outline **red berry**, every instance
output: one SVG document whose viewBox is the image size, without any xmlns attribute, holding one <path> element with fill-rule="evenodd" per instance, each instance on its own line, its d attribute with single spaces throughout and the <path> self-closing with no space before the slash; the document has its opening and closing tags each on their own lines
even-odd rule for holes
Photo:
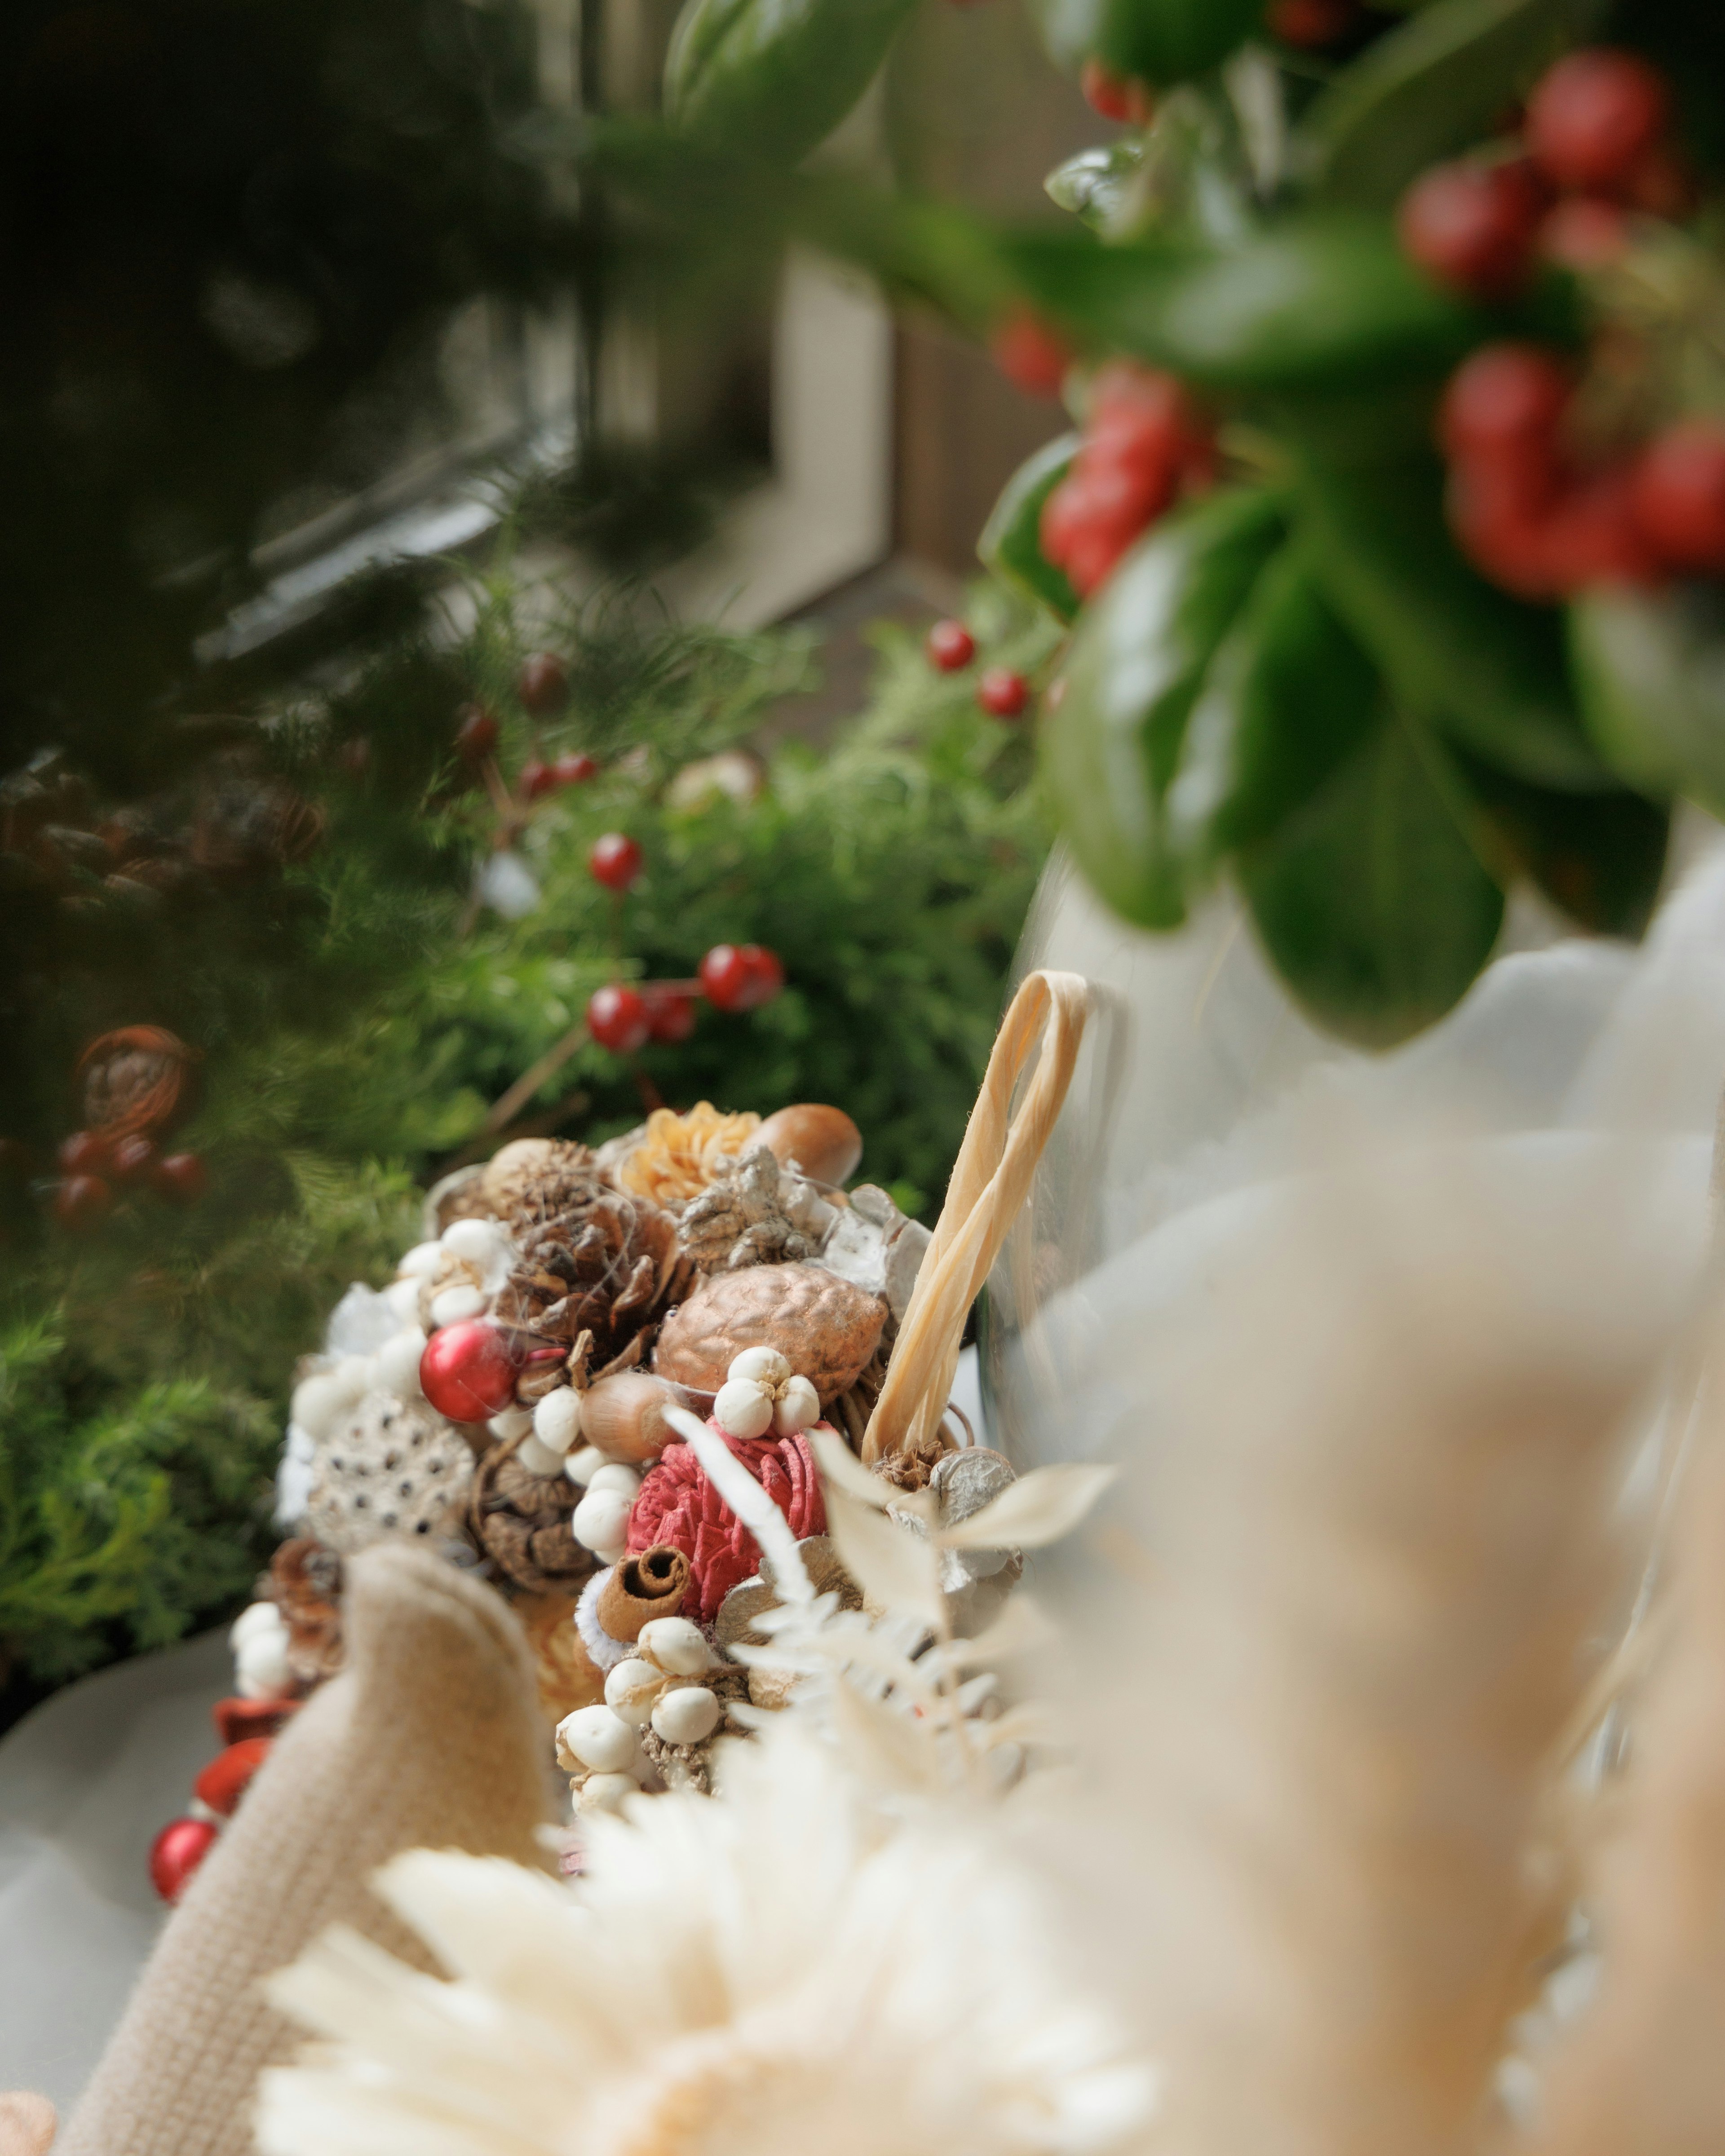
<svg viewBox="0 0 1725 2156">
<path fill-rule="evenodd" d="M 157 1835 L 149 1851 L 149 1872 L 152 1885 L 162 1901 L 175 1903 L 218 1836 L 218 1830 L 211 1822 L 183 1817 L 170 1822 Z"/>
<path fill-rule="evenodd" d="M 1559 599 L 1598 583 L 1647 583 L 1656 565 L 1635 519 L 1630 470 L 1621 465 L 1584 475 L 1564 475 L 1542 495 L 1520 490 L 1487 465 L 1458 467 L 1452 475 L 1450 497 L 1450 520 L 1464 550 L 1486 577 L 1520 598 L 1533 600 Z"/>
<path fill-rule="evenodd" d="M 526 658 L 518 672 L 516 686 L 518 700 L 531 716 L 540 717 L 548 716 L 565 706 L 568 697 L 568 676 L 564 665 L 553 654 L 538 653 Z"/>
<path fill-rule="evenodd" d="M 523 798 L 529 801 L 538 799 L 555 790 L 557 783 L 553 767 L 536 757 L 524 763 L 520 773 L 520 787 Z"/>
<path fill-rule="evenodd" d="M 633 988 L 619 983 L 599 988 L 588 1000 L 585 1019 L 589 1034 L 598 1044 L 617 1054 L 633 1054 L 643 1046 L 649 1035 L 648 1006 L 643 997 Z"/>
<path fill-rule="evenodd" d="M 114 1179 L 120 1182 L 141 1180 L 152 1174 L 158 1158 L 157 1149 L 151 1141 L 140 1133 L 117 1140 L 111 1148 L 110 1171 Z"/>
<path fill-rule="evenodd" d="M 1355 0 L 1272 0 L 1266 23 L 1271 34 L 1284 44 L 1301 49 L 1320 50 L 1336 44 L 1353 28 L 1359 17 Z"/>
<path fill-rule="evenodd" d="M 201 1201 L 208 1188 L 207 1171 L 202 1157 L 193 1153 L 184 1152 L 167 1156 L 157 1162 L 151 1181 L 160 1195 L 181 1204 L 192 1204 Z"/>
<path fill-rule="evenodd" d="M 454 1423 L 482 1423 L 514 1405 L 517 1363 L 505 1334 L 495 1324 L 473 1319 L 441 1328 L 432 1334 L 422 1355 L 419 1373 L 424 1396 L 436 1411 Z"/>
<path fill-rule="evenodd" d="M 1663 75 L 1637 55 L 1612 48 L 1595 47 L 1568 54 L 1543 76 L 1528 98 L 1524 132 L 1528 151 L 1549 180 L 1559 188 L 1575 191 L 1613 190 L 1627 181 L 1640 160 L 1654 148 L 1667 124 L 1671 97 Z"/>
<path fill-rule="evenodd" d="M 105 1173 L 110 1164 L 111 1141 L 95 1132 L 80 1131 L 66 1138 L 58 1148 L 58 1162 L 69 1175 Z"/>
<path fill-rule="evenodd" d="M 1007 668 L 991 668 L 983 674 L 978 685 L 976 701 L 982 710 L 989 716 L 1006 721 L 1022 716 L 1029 701 L 1029 686 L 1023 675 Z"/>
<path fill-rule="evenodd" d="M 579 752 L 565 753 L 556 759 L 552 767 L 556 783 L 560 787 L 584 783 L 598 775 L 599 767 L 596 760 L 589 755 Z"/>
<path fill-rule="evenodd" d="M 261 1734 L 247 1737 L 231 1743 L 199 1772 L 193 1785 L 195 1798 L 223 1818 L 231 1815 L 244 1792 L 271 1751 L 273 1737 Z"/>
<path fill-rule="evenodd" d="M 1697 205 L 1700 191 L 1693 172 L 1681 155 L 1665 145 L 1657 145 L 1640 160 L 1624 182 L 1620 191 L 1625 202 L 1644 214 L 1676 222 L 1692 214 Z"/>
<path fill-rule="evenodd" d="M 91 1174 L 75 1174 L 63 1178 L 57 1187 L 53 1206 L 59 1224 L 72 1230 L 81 1231 L 93 1226 L 108 1213 L 113 1202 L 111 1188 L 105 1179 Z"/>
<path fill-rule="evenodd" d="M 953 619 L 944 619 L 935 624 L 928 632 L 925 648 L 930 664 L 941 672 L 954 672 L 968 667 L 975 656 L 974 639 L 962 623 Z"/>
<path fill-rule="evenodd" d="M 1040 545 L 1046 559 L 1063 568 L 1079 596 L 1086 598 L 1104 581 L 1150 521 L 1139 496 L 1115 495 L 1092 474 L 1075 470 L 1050 493 L 1044 506 L 1040 525 Z"/>
<path fill-rule="evenodd" d="M 1647 584 L 1657 578 L 1658 562 L 1636 519 L 1633 466 L 1621 462 L 1579 478 L 1561 493 L 1551 512 L 1547 544 L 1549 576 L 1554 593 L 1563 597 L 1602 583 Z"/>
<path fill-rule="evenodd" d="M 1546 215 L 1539 231 L 1539 251 L 1548 259 L 1574 271 L 1587 271 L 1604 267 L 1620 259 L 1628 246 L 1629 229 L 1625 213 L 1618 204 L 1598 198 L 1576 196 L 1560 200 Z"/>
<path fill-rule="evenodd" d="M 783 966 L 774 953 L 761 946 L 721 944 L 707 951 L 697 968 L 704 992 L 716 1008 L 727 1012 L 748 1010 L 772 999 L 783 986 Z"/>
<path fill-rule="evenodd" d="M 1071 351 L 1053 330 L 1028 309 L 1016 310 L 996 327 L 990 339 L 990 351 L 1002 373 L 1025 394 L 1045 399 L 1058 398 L 1072 357 Z"/>
<path fill-rule="evenodd" d="M 458 754 L 470 764 L 477 764 L 495 750 L 500 731 L 497 720 L 480 705 L 471 704 L 463 706 L 454 742 Z"/>
<path fill-rule="evenodd" d="M 619 893 L 627 891 L 640 873 L 643 858 L 641 848 L 634 839 L 619 832 L 603 834 L 588 851 L 588 867 L 593 878 L 606 887 Z"/>
<path fill-rule="evenodd" d="M 1532 264 L 1544 202 L 1540 188 L 1524 160 L 1491 165 L 1461 162 L 1435 167 L 1422 175 L 1404 194 L 1398 213 L 1398 234 L 1404 254 L 1437 281 L 1468 296 L 1490 300 L 1510 296 L 1525 283 Z"/>
<path fill-rule="evenodd" d="M 772 1000 L 781 992 L 784 983 L 784 968 L 777 955 L 770 950 L 754 943 L 743 946 L 741 952 L 746 971 L 746 988 L 742 1009 L 753 1009 Z"/>
<path fill-rule="evenodd" d="M 1446 454 L 1455 459 L 1553 458 L 1558 431 L 1574 394 L 1573 377 L 1558 357 L 1543 347 L 1525 343 L 1502 342 L 1480 346 L 1452 375 L 1444 393 L 1440 415 L 1440 435 Z"/>
<path fill-rule="evenodd" d="M 1100 60 L 1093 57 L 1083 63 L 1079 82 L 1083 95 L 1098 116 L 1120 124 L 1145 126 L 1152 116 L 1153 102 L 1148 86 L 1140 80 L 1117 76 Z"/>
<path fill-rule="evenodd" d="M 649 1037 L 659 1043 L 675 1044 L 687 1040 L 696 1028 L 696 1013 L 693 998 L 682 993 L 648 988 L 643 991 Z"/>
<path fill-rule="evenodd" d="M 1718 573 L 1725 571 L 1725 430 L 1706 420 L 1687 420 L 1666 429 L 1645 448 L 1637 462 L 1633 485 L 1633 504 L 1638 526 L 1661 561 L 1679 570 Z"/>
</svg>

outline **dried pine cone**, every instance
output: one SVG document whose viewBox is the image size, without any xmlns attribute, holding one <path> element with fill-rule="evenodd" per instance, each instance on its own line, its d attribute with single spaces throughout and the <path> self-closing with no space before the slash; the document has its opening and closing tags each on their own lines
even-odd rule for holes
<svg viewBox="0 0 1725 2156">
<path fill-rule="evenodd" d="M 786 1356 L 797 1373 L 809 1378 L 824 1404 L 849 1389 L 867 1365 L 879 1344 L 888 1312 L 885 1299 L 865 1291 L 816 1264 L 754 1265 L 738 1271 L 710 1275 L 664 1322 L 655 1348 L 655 1373 L 696 1391 L 714 1394 L 724 1384 L 730 1363 L 745 1348 L 771 1346 Z"/>
<path fill-rule="evenodd" d="M 680 1230 L 682 1246 L 702 1271 L 737 1270 L 752 1265 L 800 1260 L 814 1255 L 815 1245 L 788 1217 L 780 1163 L 766 1145 L 756 1145 L 716 1175 L 706 1191 L 684 1208 Z"/>
<path fill-rule="evenodd" d="M 343 1660 L 342 1621 L 340 1604 L 342 1570 L 340 1555 L 311 1538 L 301 1537 L 285 1543 L 276 1551 L 269 1571 L 269 1592 L 280 1609 L 289 1629 L 288 1666 L 294 1680 L 308 1689 L 337 1672 Z"/>
<path fill-rule="evenodd" d="M 522 1260 L 500 1296 L 496 1313 L 502 1322 L 551 1339 L 573 1342 L 584 1330 L 593 1332 L 595 1360 L 602 1365 L 608 1362 L 685 1287 L 693 1268 L 679 1249 L 675 1220 L 656 1204 L 621 1193 L 594 1174 L 568 1178 L 563 1209 L 536 1227 L 516 1229 Z"/>
<path fill-rule="evenodd" d="M 596 1173 L 592 1150 L 578 1142 L 547 1138 L 524 1138 L 504 1146 L 485 1166 L 479 1179 L 480 1194 L 490 1214 L 516 1232 L 527 1230 L 576 1209 L 583 1203 Z"/>
<path fill-rule="evenodd" d="M 581 1494 L 564 1476 L 535 1476 L 516 1459 L 517 1440 L 508 1440 L 492 1446 L 475 1471 L 467 1510 L 469 1532 L 476 1544 L 509 1582 L 535 1594 L 568 1589 L 589 1576 L 597 1563 L 593 1553 L 576 1540 L 568 1522 Z"/>
<path fill-rule="evenodd" d="M 929 1486 L 937 1467 L 951 1449 L 937 1431 L 896 1452 L 886 1455 L 874 1463 L 873 1471 L 896 1488 L 909 1495 Z"/>
</svg>

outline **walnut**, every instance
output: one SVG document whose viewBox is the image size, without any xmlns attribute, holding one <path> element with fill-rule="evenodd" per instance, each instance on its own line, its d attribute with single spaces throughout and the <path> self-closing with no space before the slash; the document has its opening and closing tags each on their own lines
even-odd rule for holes
<svg viewBox="0 0 1725 2156">
<path fill-rule="evenodd" d="M 756 1145 L 717 1173 L 705 1192 L 684 1207 L 680 1226 L 680 1245 L 703 1272 L 736 1270 L 749 1265 L 799 1260 L 814 1256 L 816 1244 L 793 1221 L 787 1209 L 792 1202 L 783 1169 L 767 1146 Z"/>
<path fill-rule="evenodd" d="M 671 1311 L 660 1328 L 655 1350 L 654 1372 L 696 1392 L 716 1394 L 736 1355 L 757 1344 L 775 1348 L 789 1360 L 795 1372 L 809 1378 L 824 1404 L 853 1384 L 875 1352 L 886 1320 L 887 1304 L 816 1265 L 792 1263 L 751 1266 L 738 1271 L 708 1275 L 686 1301 Z"/>
</svg>

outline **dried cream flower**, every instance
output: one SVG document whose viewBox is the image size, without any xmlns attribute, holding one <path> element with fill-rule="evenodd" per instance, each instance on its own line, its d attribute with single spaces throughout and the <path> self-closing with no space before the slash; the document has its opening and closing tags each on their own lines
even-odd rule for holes
<svg viewBox="0 0 1725 2156">
<path fill-rule="evenodd" d="M 642 1139 L 616 1170 L 614 1179 L 622 1189 L 667 1207 L 677 1206 L 704 1192 L 718 1173 L 742 1152 L 762 1120 L 755 1112 L 723 1113 L 703 1101 L 682 1116 L 669 1109 L 656 1110 L 649 1116 Z"/>
<path fill-rule="evenodd" d="M 335 1930 L 271 1984 L 274 2000 L 325 2040 L 301 2064 L 264 2075 L 258 2135 L 265 2156 L 1053 2156 L 1113 2147 L 1147 2115 L 1151 2082 L 1060 1960 L 1034 1882 L 975 1810 L 916 1806 L 895 1819 L 814 1733 L 786 1717 L 757 1744 L 733 1747 L 721 1798 L 675 1794 L 631 1803 L 629 1817 L 590 1820 L 588 1876 L 567 1887 L 501 1861 L 419 1851 L 395 1860 L 379 1876 L 378 1891 L 452 1970 L 447 1983 L 414 1972 L 349 1932 Z"/>
</svg>

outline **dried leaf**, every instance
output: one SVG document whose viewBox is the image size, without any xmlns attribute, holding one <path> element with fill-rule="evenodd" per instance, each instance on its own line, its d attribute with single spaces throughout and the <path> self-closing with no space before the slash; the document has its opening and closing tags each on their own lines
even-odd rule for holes
<svg viewBox="0 0 1725 2156">
<path fill-rule="evenodd" d="M 946 1548 L 1039 1548 L 1062 1538 L 1081 1522 L 1107 1487 L 1117 1479 L 1118 1470 L 1111 1466 L 1070 1463 L 1042 1467 L 1018 1480 L 980 1511 L 937 1533 L 937 1541 Z"/>
<path fill-rule="evenodd" d="M 940 1763 L 936 1749 L 920 1726 L 892 1707 L 867 1698 L 840 1677 L 832 1686 L 832 1727 L 841 1746 L 858 1768 L 895 1785 L 926 1789 L 941 1779 Z"/>
<path fill-rule="evenodd" d="M 1009 1599 L 995 1622 L 977 1638 L 957 1640 L 942 1651 L 950 1668 L 957 1671 L 1042 1650 L 1057 1638 L 1057 1628 L 1029 1594 L 1019 1591 Z"/>
<path fill-rule="evenodd" d="M 892 1486 L 865 1468 L 837 1431 L 824 1424 L 815 1424 L 806 1434 L 821 1475 L 824 1487 L 835 1486 L 856 1502 L 882 1510 L 901 1495 Z"/>
<path fill-rule="evenodd" d="M 938 1627 L 944 1620 L 944 1606 L 937 1579 L 938 1554 L 932 1543 L 894 1523 L 883 1514 L 843 1496 L 834 1486 L 827 1496 L 828 1527 L 842 1563 L 870 1601 L 886 1609 L 901 1611 Z"/>
</svg>

